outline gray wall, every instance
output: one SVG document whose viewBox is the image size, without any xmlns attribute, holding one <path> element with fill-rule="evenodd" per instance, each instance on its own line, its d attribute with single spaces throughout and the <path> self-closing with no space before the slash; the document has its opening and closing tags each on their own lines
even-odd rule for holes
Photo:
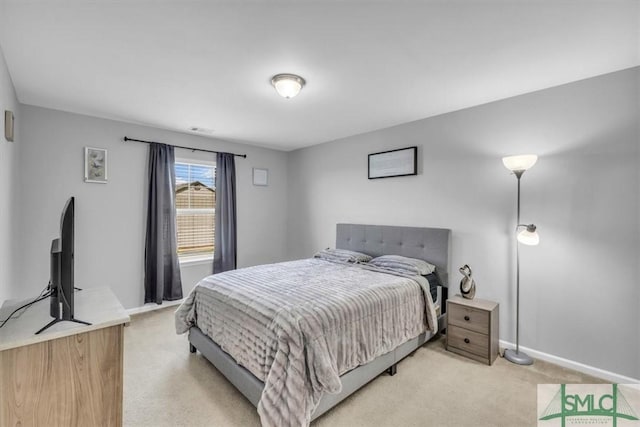
<svg viewBox="0 0 640 427">
<path fill-rule="evenodd" d="M 540 155 L 539 161 L 522 179 L 522 220 L 539 225 L 540 246 L 521 248 L 521 345 L 639 379 L 640 365 L 638 260 L 640 244 L 638 94 L 639 68 L 635 68 L 554 88 L 292 152 L 289 159 L 289 254 L 292 259 L 309 256 L 319 249 L 335 245 L 335 223 L 344 222 L 452 228 L 452 285 L 455 291 L 460 276 L 456 269 L 467 262 L 472 267 L 478 286 L 478 297 L 500 302 L 500 338 L 515 342 L 514 235 L 516 208 L 516 180 L 501 164 L 502 155 L 532 153 Z M 419 147 L 419 175 L 368 181 L 367 177 L 367 153 L 415 145 Z"/>
<path fill-rule="evenodd" d="M 65 200 L 72 195 L 77 196 L 76 277 L 78 286 L 110 286 L 126 307 L 141 306 L 147 146 L 120 142 L 124 135 L 185 145 L 248 153 L 249 159 L 238 159 L 239 265 L 244 266 L 309 256 L 317 249 L 334 245 L 336 222 L 446 227 L 453 229 L 452 282 L 455 289 L 457 266 L 470 263 L 479 286 L 478 296 L 501 302 L 501 339 L 514 341 L 514 240 L 516 181 L 500 164 L 502 155 L 532 152 L 541 156 L 538 164 L 523 177 L 523 221 L 538 223 L 542 241 L 538 247 L 522 247 L 522 345 L 639 379 L 640 375 L 640 293 L 638 284 L 640 257 L 640 166 L 638 115 L 639 68 L 632 69 L 306 149 L 286 153 L 18 104 L 4 61 L 0 55 L 0 108 L 15 110 L 17 142 L 0 140 L 0 299 L 34 296 L 48 281 L 49 242 L 59 234 L 59 215 Z M 419 145 L 419 176 L 368 181 L 366 177 L 366 154 L 409 145 Z M 83 146 L 103 147 L 109 150 L 109 184 L 103 185 L 82 182 Z M 182 268 L 186 292 L 210 270 L 206 264 Z M 251 167 L 267 167 L 270 172 L 270 187 L 251 186 Z M 177 151 L 182 158 L 209 158 L 207 154 Z"/>
<path fill-rule="evenodd" d="M 46 284 L 49 277 L 49 249 L 51 240 L 59 235 L 59 218 L 66 199 L 72 195 L 76 197 L 75 280 L 78 287 L 110 286 L 126 308 L 141 306 L 143 302 L 143 267 L 146 208 L 146 174 L 148 145 L 121 141 L 124 136 L 188 146 L 248 154 L 248 159 L 237 158 L 238 248 L 238 262 L 240 267 L 284 260 L 286 255 L 287 153 L 134 125 L 25 105 L 21 109 L 20 174 L 17 184 L 20 199 L 19 238 L 16 243 L 20 244 L 19 279 L 10 288 L 9 297 L 25 297 L 37 294 Z M 108 152 L 108 184 L 83 183 L 83 150 L 85 146 L 106 148 Z M 206 264 L 183 267 L 184 291 L 188 292 L 198 280 L 212 271 Z M 252 186 L 252 167 L 269 168 L 269 187 Z M 215 159 L 213 154 L 176 150 L 177 158 Z"/>
<path fill-rule="evenodd" d="M 21 120 L 19 106 L 11 79 L 7 69 L 3 54 L 0 47 L 0 301 L 2 301 L 9 292 L 14 276 L 13 266 L 15 259 L 15 254 L 13 242 L 15 241 L 14 230 L 15 218 L 18 211 L 15 186 L 17 182 L 18 149 L 20 142 L 20 136 L 16 125 L 14 142 L 8 142 L 4 137 L 4 110 L 12 110 L 17 122 Z M 0 3 L 0 13 L 4 5 Z"/>
</svg>

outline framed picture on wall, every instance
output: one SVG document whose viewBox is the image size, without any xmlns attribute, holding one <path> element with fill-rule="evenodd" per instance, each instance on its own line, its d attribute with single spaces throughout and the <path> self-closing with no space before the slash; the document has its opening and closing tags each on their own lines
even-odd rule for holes
<svg viewBox="0 0 640 427">
<path fill-rule="evenodd" d="M 107 183 L 107 150 L 99 148 L 85 147 L 84 150 L 84 181 L 90 183 Z"/>
<path fill-rule="evenodd" d="M 395 177 L 413 175 L 417 175 L 417 146 L 404 148 L 369 154 L 368 157 L 368 178 L 373 179 Z"/>
</svg>

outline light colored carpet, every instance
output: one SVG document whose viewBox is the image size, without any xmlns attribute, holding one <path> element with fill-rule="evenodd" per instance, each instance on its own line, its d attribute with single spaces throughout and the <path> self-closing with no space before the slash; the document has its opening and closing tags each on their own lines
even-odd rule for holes
<svg viewBox="0 0 640 427">
<path fill-rule="evenodd" d="M 598 383 L 602 381 L 580 373 L 540 361 L 529 367 L 517 366 L 499 357 L 492 367 L 484 365 L 446 351 L 443 338 L 424 345 L 398 365 L 398 373 L 392 377 L 384 373 L 313 423 L 313 427 L 342 426 L 536 426 L 536 385 L 540 383 Z M 255 408 L 199 353 L 189 354 L 186 335 L 177 336 L 174 330 L 173 307 L 135 316 L 125 331 L 124 398 L 124 424 L 130 426 L 260 426 L 259 419 Z"/>
</svg>

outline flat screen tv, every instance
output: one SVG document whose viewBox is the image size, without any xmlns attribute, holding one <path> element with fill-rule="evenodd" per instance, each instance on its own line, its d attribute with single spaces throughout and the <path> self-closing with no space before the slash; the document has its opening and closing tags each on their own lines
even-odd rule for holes
<svg viewBox="0 0 640 427">
<path fill-rule="evenodd" d="M 35 334 L 38 334 L 57 323 L 63 321 L 68 321 L 85 324 L 91 324 L 74 318 L 74 214 L 75 200 L 73 196 L 67 200 L 61 215 L 60 226 L 60 237 L 52 241 L 50 255 L 50 289 L 51 293 L 50 306 L 50 315 L 54 319 Z"/>
</svg>

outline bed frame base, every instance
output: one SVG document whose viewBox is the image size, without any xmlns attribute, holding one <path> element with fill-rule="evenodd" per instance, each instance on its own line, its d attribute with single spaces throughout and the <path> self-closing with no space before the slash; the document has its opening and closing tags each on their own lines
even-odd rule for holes
<svg viewBox="0 0 640 427">
<path fill-rule="evenodd" d="M 385 371 L 391 376 L 394 376 L 397 372 L 397 364 L 398 363 L 394 364 Z"/>
<path fill-rule="evenodd" d="M 431 332 L 425 332 L 419 336 L 401 345 L 394 350 L 381 356 L 366 364 L 358 367 L 346 373 L 341 376 L 342 390 L 339 394 L 324 394 L 318 406 L 312 415 L 312 421 L 322 415 L 359 389 L 386 371 L 391 376 L 396 375 L 398 362 L 405 358 L 432 338 L 435 334 Z M 189 330 L 189 349 L 191 353 L 195 353 L 197 348 L 207 360 L 209 360 L 256 408 L 261 397 L 264 386 L 262 382 L 249 371 L 236 363 L 234 359 L 225 352 L 198 328 L 194 326 Z M 446 315 L 441 315 L 438 319 L 438 331 L 443 330 L 446 325 Z"/>
</svg>

